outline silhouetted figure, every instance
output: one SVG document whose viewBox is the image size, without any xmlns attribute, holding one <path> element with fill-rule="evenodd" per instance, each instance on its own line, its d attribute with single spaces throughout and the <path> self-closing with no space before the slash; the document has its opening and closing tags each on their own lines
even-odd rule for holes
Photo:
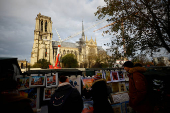
<svg viewBox="0 0 170 113">
<path fill-rule="evenodd" d="M 100 79 L 95 81 L 94 80 L 94 84 L 93 82 L 91 93 L 92 93 L 93 105 L 94 110 L 93 113 L 112 113 L 114 112 L 108 100 L 108 94 L 106 82 L 104 79 Z"/>
<path fill-rule="evenodd" d="M 146 68 L 143 67 L 139 64 L 136 65 L 136 67 L 134 67 L 132 62 L 130 61 L 126 61 L 123 65 L 125 70 L 130 74 L 128 74 L 129 78 L 129 95 L 130 101 L 129 99 L 129 104 L 133 109 L 139 113 L 150 113 L 154 112 L 152 110 L 152 106 L 151 106 L 147 92 L 147 81 L 145 77 L 142 73 L 146 71 Z"/>
<path fill-rule="evenodd" d="M 81 112 L 83 109 L 83 101 L 80 94 L 78 90 L 72 86 L 69 82 L 69 79 L 68 78 L 64 76 L 60 76 L 59 79 L 59 83 L 58 87 L 55 91 L 55 92 L 51 97 L 51 98 L 48 108 L 48 113 L 81 113 Z"/>
</svg>

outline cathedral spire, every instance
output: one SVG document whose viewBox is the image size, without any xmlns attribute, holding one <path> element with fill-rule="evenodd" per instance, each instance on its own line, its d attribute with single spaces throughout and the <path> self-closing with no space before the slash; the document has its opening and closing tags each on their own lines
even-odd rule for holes
<svg viewBox="0 0 170 113">
<path fill-rule="evenodd" d="M 85 39 L 84 28 L 83 23 L 83 19 L 82 22 L 82 37 L 84 41 Z"/>
</svg>

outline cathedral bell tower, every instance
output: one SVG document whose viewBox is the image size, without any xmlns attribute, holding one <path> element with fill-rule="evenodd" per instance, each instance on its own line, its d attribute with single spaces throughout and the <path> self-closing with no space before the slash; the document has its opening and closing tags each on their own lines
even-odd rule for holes
<svg viewBox="0 0 170 113">
<path fill-rule="evenodd" d="M 53 56 L 52 41 L 49 40 L 52 40 L 53 33 L 52 32 L 52 24 L 51 17 L 46 17 L 48 16 L 41 15 L 41 13 L 39 13 L 36 18 L 36 23 L 34 33 L 34 43 L 32 49 L 31 56 L 31 60 L 30 64 L 33 65 L 40 59 L 45 59 L 52 64 L 53 62 Z"/>
</svg>

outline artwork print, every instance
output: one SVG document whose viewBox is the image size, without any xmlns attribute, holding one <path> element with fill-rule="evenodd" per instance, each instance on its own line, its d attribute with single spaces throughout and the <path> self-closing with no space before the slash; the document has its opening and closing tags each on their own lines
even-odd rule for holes
<svg viewBox="0 0 170 113">
<path fill-rule="evenodd" d="M 83 107 L 82 113 L 93 113 L 93 101 L 84 101 L 83 105 L 84 103 L 84 109 Z"/>
<path fill-rule="evenodd" d="M 31 76 L 30 79 L 30 86 L 44 86 L 45 84 L 45 77 L 43 76 Z"/>
<path fill-rule="evenodd" d="M 119 76 L 117 71 L 113 71 L 111 72 L 112 74 L 112 80 L 114 81 L 118 81 L 119 80 Z"/>
<path fill-rule="evenodd" d="M 50 74 L 52 73 L 48 74 L 46 74 L 46 87 L 56 87 L 58 84 L 58 73 L 54 74 L 55 73 Z"/>
<path fill-rule="evenodd" d="M 94 80 L 92 79 L 94 78 L 88 77 L 83 77 L 81 78 L 83 83 L 83 88 L 87 88 L 85 89 L 90 90 L 91 87 Z"/>
<path fill-rule="evenodd" d="M 18 88 L 19 90 L 24 89 L 28 89 L 29 87 L 29 76 L 25 76 L 24 78 L 21 74 L 21 76 L 17 76 L 16 79 L 16 80 L 18 84 Z"/>
<path fill-rule="evenodd" d="M 107 82 L 111 82 L 110 71 L 106 71 L 105 73 L 105 77 Z"/>
<path fill-rule="evenodd" d="M 77 88 L 77 89 L 81 94 L 81 76 L 80 75 L 76 77 L 76 76 L 73 75 L 69 77 L 69 82 L 73 87 Z"/>
<path fill-rule="evenodd" d="M 118 71 L 119 79 L 119 81 L 125 81 L 125 77 L 122 75 L 124 74 L 123 71 Z"/>
</svg>

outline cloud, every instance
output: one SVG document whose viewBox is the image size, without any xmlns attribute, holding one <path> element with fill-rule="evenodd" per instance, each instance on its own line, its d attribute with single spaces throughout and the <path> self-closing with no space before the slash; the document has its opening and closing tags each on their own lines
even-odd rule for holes
<svg viewBox="0 0 170 113">
<path fill-rule="evenodd" d="M 35 20 L 36 17 L 39 12 L 43 15 L 51 17 L 53 24 L 52 23 L 53 40 L 58 40 L 58 38 L 57 34 L 54 29 L 56 28 L 59 33 L 61 38 L 63 39 L 68 37 L 82 30 L 82 21 L 83 19 L 84 29 L 85 29 L 97 23 L 98 21 L 97 17 L 95 17 L 94 12 L 97 11 L 97 7 L 101 5 L 101 6 L 105 5 L 104 1 L 102 0 L 47 0 L 49 1 L 43 0 L 34 0 L 36 1 L 30 0 L 1 0 L 0 3 L 0 56 L 7 57 L 16 57 L 19 59 L 25 59 L 30 62 L 31 53 L 34 40 Z M 102 30 L 97 32 L 93 32 L 94 30 L 99 28 L 107 24 L 107 22 L 103 22 L 102 24 L 98 25 L 95 27 L 86 31 L 85 34 L 88 38 L 89 40 L 92 36 L 92 38 L 97 40 L 98 46 L 101 46 L 106 40 L 109 41 L 108 37 L 106 38 L 101 35 L 102 34 Z M 80 37 L 81 39 L 81 34 L 76 36 L 69 40 L 67 41 L 75 42 L 79 40 Z"/>
</svg>

